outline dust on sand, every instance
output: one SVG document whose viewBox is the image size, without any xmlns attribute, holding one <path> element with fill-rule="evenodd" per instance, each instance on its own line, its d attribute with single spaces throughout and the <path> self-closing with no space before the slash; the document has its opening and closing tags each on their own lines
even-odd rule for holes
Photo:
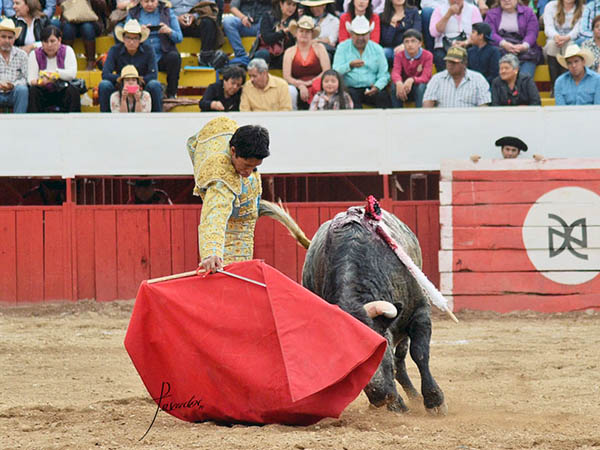
<svg viewBox="0 0 600 450">
<path fill-rule="evenodd" d="M 327 419 L 308 427 L 279 426 L 223 426 L 212 423 L 194 424 L 182 422 L 161 411 L 147 437 L 138 443 L 151 421 L 157 407 L 149 397 L 123 346 L 126 329 L 133 305 L 132 301 L 102 303 L 85 301 L 77 303 L 43 304 L 0 308 L 0 447 L 4 449 L 287 449 L 541 449 L 600 449 L 600 313 L 591 311 L 548 315 L 526 312 L 503 315 L 477 312 L 464 312 L 457 314 L 461 321 L 458 326 L 441 315 L 435 314 L 431 353 L 431 370 L 445 394 L 450 413 L 442 418 L 429 416 L 420 405 L 413 405 L 410 414 L 399 414 L 370 407 L 363 393 L 349 406 L 339 419 Z M 410 362 L 409 372 L 416 386 L 420 384 L 416 366 Z"/>
</svg>

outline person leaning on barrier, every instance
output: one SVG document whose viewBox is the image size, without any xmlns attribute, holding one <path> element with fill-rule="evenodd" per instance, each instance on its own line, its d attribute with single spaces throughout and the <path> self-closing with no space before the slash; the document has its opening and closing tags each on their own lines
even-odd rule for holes
<svg viewBox="0 0 600 450">
<path fill-rule="evenodd" d="M 249 79 L 243 86 L 240 104 L 240 111 L 244 112 L 257 111 L 288 111 L 292 110 L 292 105 L 289 87 L 286 81 L 269 73 L 266 61 L 260 58 L 251 60 L 248 66 L 248 73 Z"/>
<path fill-rule="evenodd" d="M 27 84 L 28 62 L 27 54 L 22 50 L 14 46 L 15 39 L 18 37 L 22 30 L 16 27 L 10 19 L 5 18 L 0 23 L 0 105 L 7 105 L 12 107 L 14 113 L 26 113 L 28 105 L 28 89 Z"/>
<path fill-rule="evenodd" d="M 539 92 L 535 83 L 532 77 L 519 71 L 519 60 L 514 54 L 506 54 L 499 60 L 499 76 L 492 81 L 492 106 L 541 105 L 541 100 Z"/>
<path fill-rule="evenodd" d="M 150 93 L 152 100 L 152 112 L 162 112 L 162 88 L 157 79 L 158 70 L 155 55 L 153 49 L 145 43 L 149 35 L 149 29 L 143 29 L 136 20 L 130 20 L 123 26 L 116 26 L 115 31 L 115 36 L 118 41 L 109 51 L 102 70 L 102 80 L 98 87 L 100 106 L 100 112 L 110 112 L 110 97 L 115 90 L 115 85 L 123 68 L 128 65 L 133 65 L 144 80 L 144 89 Z"/>
<path fill-rule="evenodd" d="M 244 69 L 236 65 L 230 65 L 221 71 L 222 79 L 208 86 L 202 98 L 199 102 L 199 106 L 202 112 L 217 111 L 240 111 L 241 90 L 246 76 Z"/>
</svg>

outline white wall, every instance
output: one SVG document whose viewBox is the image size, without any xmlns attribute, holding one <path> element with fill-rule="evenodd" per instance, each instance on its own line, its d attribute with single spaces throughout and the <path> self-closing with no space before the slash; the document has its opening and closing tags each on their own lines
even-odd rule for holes
<svg viewBox="0 0 600 450">
<path fill-rule="evenodd" d="M 329 112 L 237 113 L 229 114 L 241 124 L 261 124 L 270 130 L 272 156 L 264 160 L 262 173 L 357 172 L 381 172 L 420 170 L 438 170 L 443 159 L 466 159 L 474 153 L 491 158 L 499 158 L 499 150 L 492 143 L 503 135 L 517 135 L 529 145 L 530 151 L 520 157 L 530 158 L 535 152 L 551 158 L 566 157 L 591 158 L 598 157 L 598 133 L 596 127 L 600 126 L 600 107 L 535 107 L 420 110 L 374 110 Z M 185 141 L 216 114 L 201 113 L 129 114 L 128 115 L 86 114 L 21 115 L 5 114 L 0 116 L 1 155 L 0 176 L 149 175 L 191 175 L 191 165 L 185 149 Z"/>
</svg>

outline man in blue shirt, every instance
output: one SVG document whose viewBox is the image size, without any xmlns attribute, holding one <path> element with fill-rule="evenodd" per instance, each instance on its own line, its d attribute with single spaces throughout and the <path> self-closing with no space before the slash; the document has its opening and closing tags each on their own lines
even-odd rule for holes
<svg viewBox="0 0 600 450">
<path fill-rule="evenodd" d="M 149 30 L 141 27 L 137 20 L 129 20 L 125 25 L 116 27 L 115 32 L 116 39 L 120 41 L 111 48 L 103 65 L 102 80 L 99 85 L 98 89 L 101 112 L 110 112 L 110 96 L 115 90 L 115 85 L 123 67 L 127 65 L 134 65 L 145 84 L 144 89 L 149 92 L 152 98 L 152 112 L 162 112 L 162 88 L 157 79 L 158 69 L 155 55 L 153 50 L 149 45 L 144 43 L 149 34 Z"/>
<path fill-rule="evenodd" d="M 586 49 L 581 49 L 578 45 L 574 44 L 567 47 L 564 55 L 557 55 L 557 60 L 559 64 L 569 70 L 557 78 L 554 88 L 556 105 L 596 105 L 600 104 L 600 75 L 586 67 L 592 64 L 594 59 L 592 54 Z"/>
<path fill-rule="evenodd" d="M 362 109 L 363 102 L 381 108 L 391 108 L 391 100 L 385 89 L 390 80 L 387 60 L 382 47 L 369 39 L 373 26 L 364 16 L 356 16 L 352 22 L 345 24 L 352 38 L 339 44 L 336 50 L 332 68 L 342 75 L 354 104 L 354 109 Z"/>
<path fill-rule="evenodd" d="M 493 79 L 497 77 L 499 73 L 499 65 L 500 53 L 499 48 L 489 44 L 492 38 L 491 36 L 492 30 L 489 24 L 483 22 L 479 22 L 472 25 L 472 33 L 470 36 L 470 42 L 472 46 L 468 48 L 468 69 L 476 71 L 482 74 L 491 87 Z"/>
</svg>

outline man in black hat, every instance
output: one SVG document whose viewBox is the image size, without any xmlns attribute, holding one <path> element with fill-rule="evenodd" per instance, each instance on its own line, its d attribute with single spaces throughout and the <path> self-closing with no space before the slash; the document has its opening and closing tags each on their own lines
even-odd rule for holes
<svg viewBox="0 0 600 450">
<path fill-rule="evenodd" d="M 499 60 L 501 56 L 498 47 L 489 44 L 492 38 L 491 36 L 492 30 L 489 24 L 483 22 L 479 22 L 472 25 L 472 33 L 470 37 L 470 44 L 472 44 L 468 49 L 468 68 L 482 74 L 491 86 L 493 79 L 497 77 L 499 73 Z"/>
<path fill-rule="evenodd" d="M 514 159 L 518 157 L 521 151 L 525 152 L 528 148 L 526 144 L 520 139 L 516 137 L 510 136 L 506 136 L 499 139 L 494 144 L 501 147 L 501 152 L 504 159 Z"/>
</svg>

